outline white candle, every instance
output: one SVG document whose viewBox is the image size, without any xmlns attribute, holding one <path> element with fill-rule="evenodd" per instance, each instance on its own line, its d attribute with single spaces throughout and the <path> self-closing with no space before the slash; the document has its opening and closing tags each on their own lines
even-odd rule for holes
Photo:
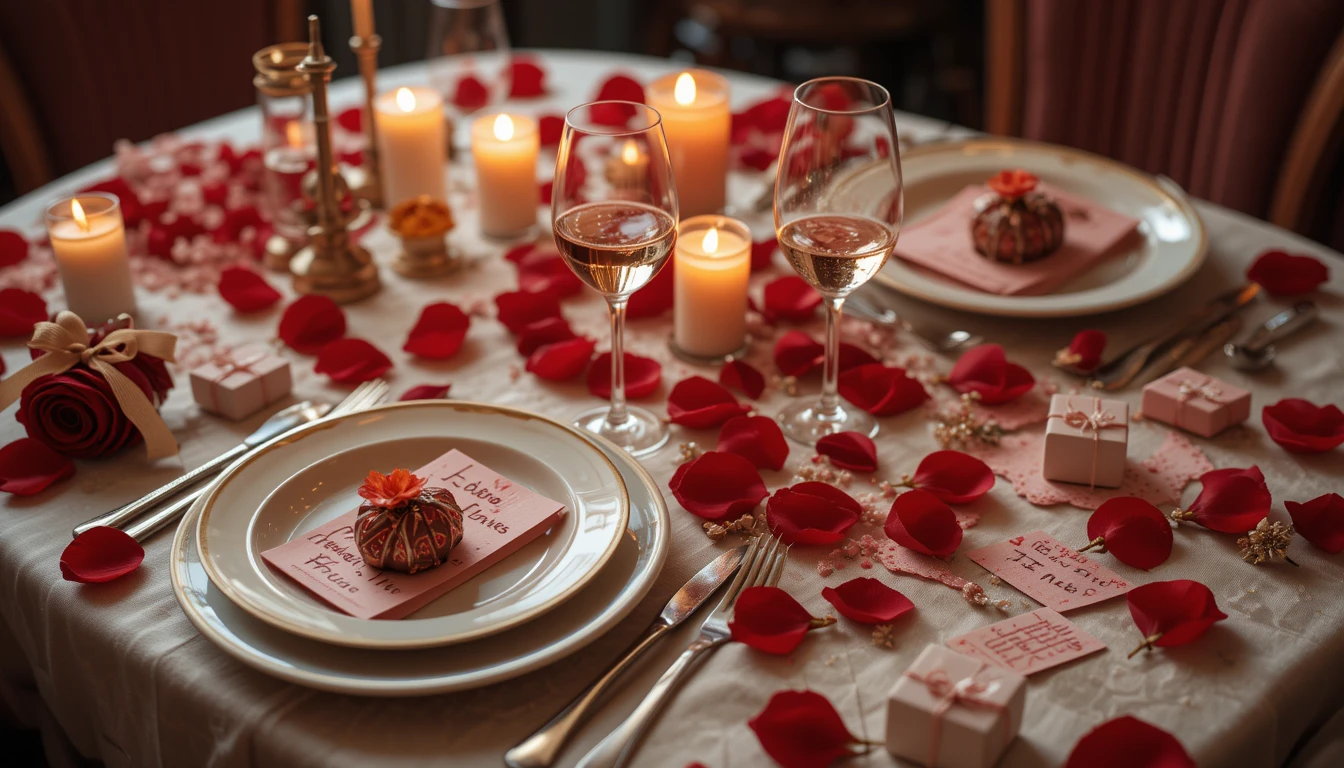
<svg viewBox="0 0 1344 768">
<path fill-rule="evenodd" d="M 675 253 L 674 274 L 674 343 L 680 350 L 700 357 L 720 357 L 742 348 L 746 334 L 747 288 L 750 271 L 751 238 L 749 229 L 742 222 L 716 215 L 707 215 L 684 220 L 680 224 Z"/>
<path fill-rule="evenodd" d="M 379 96 L 375 101 L 380 163 L 383 176 L 384 199 L 389 210 L 398 203 L 424 195 L 437 199 L 446 199 L 446 154 L 447 138 L 442 110 L 442 99 L 437 92 L 425 87 L 403 87 Z"/>
<path fill-rule="evenodd" d="M 539 150 L 538 122 L 526 117 L 499 114 L 480 117 L 473 122 L 471 136 L 480 206 L 481 231 L 489 237 L 515 238 L 526 234 L 536 228 L 540 198 L 537 180 L 537 161 Z"/>
<path fill-rule="evenodd" d="M 67 308 L 77 314 L 92 328 L 122 313 L 135 313 L 136 302 L 131 280 L 123 219 L 118 198 L 112 194 L 89 193 L 51 205 L 47 211 L 48 232 L 65 295 Z"/>
<path fill-rule="evenodd" d="M 647 89 L 647 103 L 660 113 L 677 188 L 681 214 L 685 217 L 718 212 L 724 209 L 731 126 L 728 83 L 723 77 L 706 71 L 696 70 L 658 78 Z"/>
<path fill-rule="evenodd" d="M 367 41 L 374 33 L 374 19 L 371 0 L 351 0 L 353 22 L 355 35 Z"/>
</svg>

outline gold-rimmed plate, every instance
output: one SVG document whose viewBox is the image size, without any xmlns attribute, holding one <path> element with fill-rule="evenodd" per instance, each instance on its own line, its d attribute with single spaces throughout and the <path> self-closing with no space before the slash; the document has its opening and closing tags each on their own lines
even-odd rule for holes
<svg viewBox="0 0 1344 768">
<path fill-rule="evenodd" d="M 453 401 L 425 401 L 393 404 L 311 425 L 271 444 L 227 470 L 203 500 L 195 534 L 202 566 L 216 587 L 242 609 L 274 627 L 314 640 L 361 648 L 421 648 L 465 642 L 516 627 L 560 605 L 583 588 L 610 558 L 629 519 L 629 497 L 620 473 L 608 457 L 573 428 L 538 415 L 494 405 Z M 481 574 L 401 620 L 360 620 L 335 610 L 267 564 L 260 555 L 358 507 L 357 489 L 370 468 L 420 467 L 454 448 L 502 475 L 566 506 L 566 513 L 551 529 Z"/>
</svg>

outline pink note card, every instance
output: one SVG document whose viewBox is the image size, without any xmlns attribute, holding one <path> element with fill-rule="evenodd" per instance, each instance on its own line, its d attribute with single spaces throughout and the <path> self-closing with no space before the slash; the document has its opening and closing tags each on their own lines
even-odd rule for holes
<svg viewBox="0 0 1344 768">
<path fill-rule="evenodd" d="M 1104 643 L 1082 630 L 1057 612 L 1049 608 L 1041 608 L 1032 612 L 1011 618 L 951 639 L 947 644 L 953 650 L 1025 676 L 1045 670 L 1106 648 Z"/>
<path fill-rule="evenodd" d="M 564 506 L 503 477 L 455 449 L 413 473 L 427 479 L 428 486 L 449 489 L 464 512 L 464 533 L 462 542 L 450 552 L 448 563 L 413 575 L 374 568 L 364 563 L 356 545 L 354 529 L 357 509 L 261 555 L 273 567 L 339 611 L 364 619 L 397 619 L 405 617 L 497 563 L 549 529 L 564 513 Z"/>
<path fill-rule="evenodd" d="M 1134 586 L 1109 569 L 1055 540 L 1045 532 L 1037 531 L 969 552 L 971 559 L 1038 602 L 1061 613 L 1122 595 Z"/>
</svg>

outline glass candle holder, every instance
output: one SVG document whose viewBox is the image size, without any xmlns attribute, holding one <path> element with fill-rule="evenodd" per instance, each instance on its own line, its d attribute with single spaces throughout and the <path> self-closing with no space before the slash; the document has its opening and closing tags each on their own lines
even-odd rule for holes
<svg viewBox="0 0 1344 768">
<path fill-rule="evenodd" d="M 91 328 L 122 315 L 136 312 L 136 301 L 131 279 L 123 218 L 119 199 L 114 194 L 89 192 L 53 203 L 46 210 L 47 229 L 65 296 L 67 309 L 79 315 Z"/>
<path fill-rule="evenodd" d="M 265 262 L 269 268 L 288 272 L 289 259 L 307 242 L 307 227 L 301 212 L 303 205 L 303 178 L 315 165 L 315 132 L 307 83 L 297 66 L 307 53 L 307 45 L 300 43 L 283 43 L 265 48 L 254 55 L 253 62 L 257 72 L 254 81 L 263 122 L 262 135 L 264 206 L 272 222 L 275 234 L 266 244 Z"/>
</svg>

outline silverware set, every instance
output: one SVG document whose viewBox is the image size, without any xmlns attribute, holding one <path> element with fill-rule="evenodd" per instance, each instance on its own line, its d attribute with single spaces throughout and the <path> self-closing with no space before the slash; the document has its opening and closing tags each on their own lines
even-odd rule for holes
<svg viewBox="0 0 1344 768">
<path fill-rule="evenodd" d="M 963 351 L 984 342 L 983 336 L 962 330 L 948 330 L 919 329 L 899 316 L 894 309 L 884 305 L 881 299 L 870 292 L 861 290 L 856 292 L 846 299 L 845 306 L 846 313 L 861 317 L 882 326 L 899 330 L 908 334 L 924 347 L 935 353 L 944 354 Z"/>
</svg>

